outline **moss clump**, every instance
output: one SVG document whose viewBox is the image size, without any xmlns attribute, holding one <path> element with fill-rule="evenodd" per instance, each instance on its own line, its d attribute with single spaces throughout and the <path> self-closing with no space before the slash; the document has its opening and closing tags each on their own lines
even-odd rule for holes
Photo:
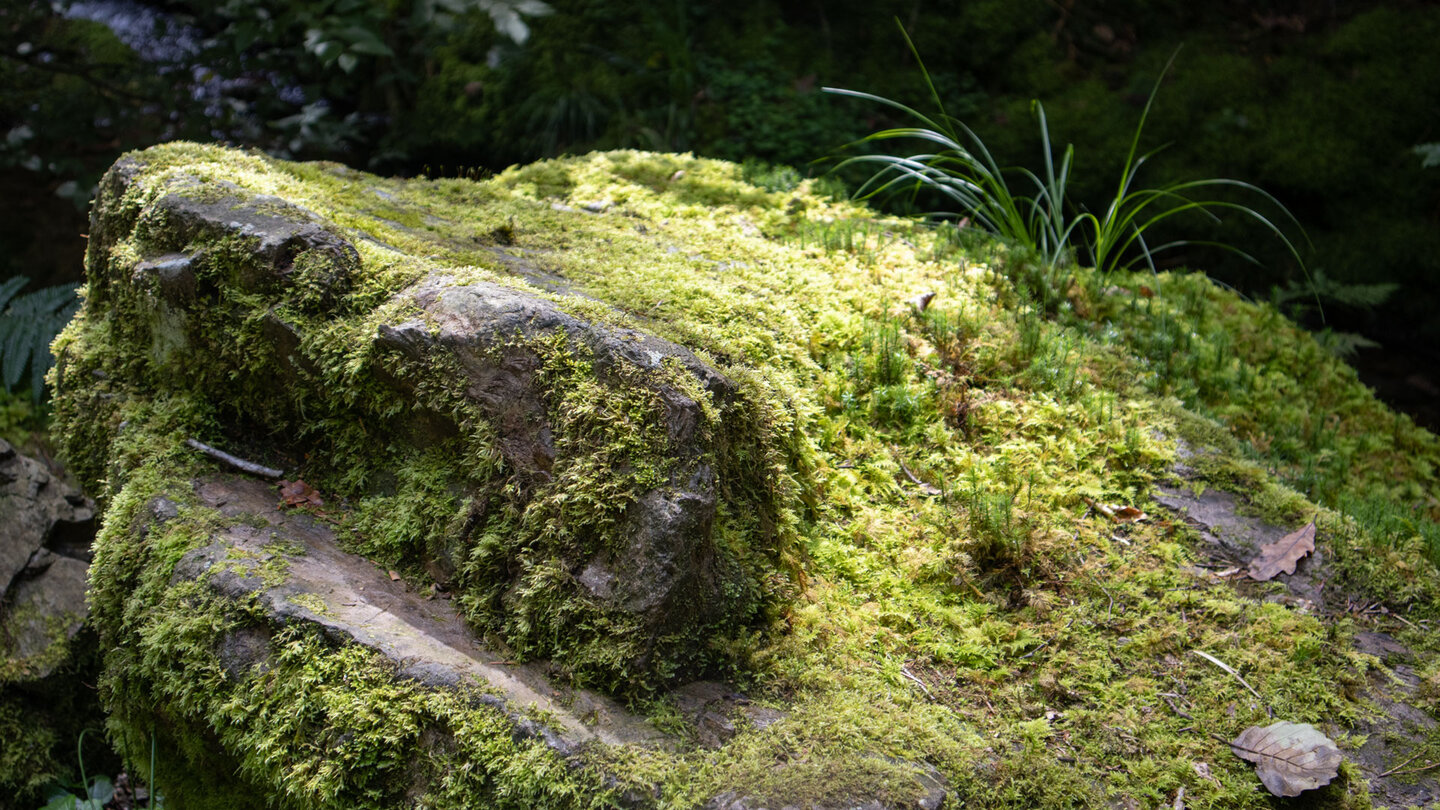
<svg viewBox="0 0 1440 810">
<path fill-rule="evenodd" d="M 1440 452 L 1435 438 L 1380 407 L 1346 370 L 1270 309 L 1244 303 L 1195 276 L 1049 275 L 1023 256 L 966 232 L 875 216 L 800 187 L 770 192 L 743 183 L 739 166 L 675 155 L 612 152 L 516 168 L 488 181 L 380 181 L 326 164 L 291 164 L 181 143 L 146 152 L 140 181 L 103 183 L 85 313 L 57 343 L 57 414 L 74 466 L 103 487 L 108 509 L 93 574 L 113 731 L 133 756 L 147 749 L 151 729 L 198 780 L 176 790 L 202 802 L 232 775 L 286 807 L 387 806 L 416 786 L 422 806 L 456 807 L 467 792 L 555 807 L 603 804 L 630 790 L 638 803 L 693 808 L 726 791 L 779 805 L 838 800 L 864 788 L 900 804 L 925 792 L 913 762 L 933 764 L 967 807 L 1103 807 L 1120 798 L 1159 807 L 1184 789 L 1187 806 L 1267 807 L 1251 769 L 1212 740 L 1276 716 L 1322 725 L 1341 741 L 1370 712 L 1363 689 L 1377 662 L 1351 649 L 1343 596 L 1363 593 L 1417 626 L 1439 620 L 1435 569 L 1421 544 Z M 352 507 L 343 529 L 376 561 L 455 586 L 469 617 L 526 656 L 548 656 L 576 681 L 615 688 L 675 723 L 661 684 L 694 672 L 722 673 L 786 715 L 763 727 L 743 723 L 723 748 L 661 751 L 597 747 L 571 763 L 510 737 L 494 714 L 399 679 L 364 651 L 284 628 L 258 628 L 259 614 L 169 581 L 176 559 L 205 540 L 214 514 L 182 503 L 179 519 L 145 530 L 147 503 L 205 468 L 182 444 L 192 434 L 287 467 Z M 499 412 L 445 384 L 457 371 L 441 352 L 406 355 L 375 340 L 389 328 L 426 340 L 441 326 L 416 292 L 434 275 L 523 292 L 617 335 L 634 328 L 679 345 L 730 383 L 721 396 L 684 362 L 615 372 L 592 346 L 522 331 L 473 354 L 476 363 L 514 356 L 546 383 L 534 409 Z M 226 240 L 192 243 L 195 302 L 166 314 L 159 273 L 131 282 L 145 249 L 131 236 L 170 182 L 219 180 L 308 209 L 355 245 L 359 260 L 332 300 L 326 270 L 262 294 L 246 287 L 255 246 Z M 630 507 L 705 463 L 717 482 L 710 541 L 720 565 L 725 618 L 651 636 L 579 589 L 585 561 L 615 548 Z M 1171 474 L 1177 434 L 1210 455 L 1189 461 L 1209 484 L 1242 491 L 1249 509 L 1286 524 L 1318 512 L 1319 544 L 1344 595 L 1312 609 L 1279 601 L 1279 586 L 1240 587 L 1201 568 L 1194 531 L 1149 504 L 1153 483 Z M 246 629 L 267 632 L 275 654 L 265 666 L 227 673 L 216 640 Z M 665 390 L 696 403 L 693 458 L 670 440 Z M 539 412 L 564 450 L 545 463 L 513 451 Z M 1369 488 L 1409 524 L 1347 514 L 1343 496 Z M 1351 770 L 1324 797 L 1338 806 L 1367 806 L 1364 782 Z M 1433 674 L 1434 639 L 1386 623 L 1417 651 L 1417 670 Z M 1090 503 L 1137 505 L 1150 520 L 1117 526 Z M 1225 658 L 1265 697 L 1263 703 L 1191 649 Z M 904 303 L 930 291 L 928 308 Z"/>
</svg>

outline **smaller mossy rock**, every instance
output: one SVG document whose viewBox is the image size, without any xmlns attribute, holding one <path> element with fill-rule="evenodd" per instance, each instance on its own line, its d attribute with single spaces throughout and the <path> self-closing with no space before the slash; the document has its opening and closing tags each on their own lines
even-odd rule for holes
<svg viewBox="0 0 1440 810">
<path fill-rule="evenodd" d="M 783 407 L 763 380 L 738 383 L 688 348 L 652 333 L 628 313 L 555 283 L 546 291 L 529 283 L 548 274 L 536 261 L 497 253 L 474 228 L 402 206 L 383 181 L 332 168 L 305 169 L 298 178 L 286 164 L 183 144 L 124 158 L 105 176 L 94 211 L 86 309 L 59 348 L 57 414 L 75 466 L 90 482 L 107 481 L 111 499 L 154 453 L 116 453 L 126 427 L 155 416 L 135 413 L 164 403 L 175 420 L 165 429 L 270 458 L 356 507 L 346 531 L 352 547 L 389 566 L 422 573 L 455 594 L 468 620 L 500 635 L 521 657 L 547 656 L 578 681 L 634 695 L 723 662 L 723 650 L 758 624 L 782 595 L 795 490 L 789 479 L 804 462 Z M 384 209 L 370 219 L 342 191 Z"/>
<path fill-rule="evenodd" d="M 72 776 L 74 744 L 82 729 L 98 730 L 103 719 L 93 688 L 97 666 L 93 635 L 85 628 L 89 611 L 86 592 L 91 540 L 95 534 L 94 504 L 35 459 L 22 455 L 0 438 L 0 742 L 0 795 L 37 806 L 43 802 L 42 787 Z"/>
<path fill-rule="evenodd" d="M 69 643 L 82 628 L 89 612 L 85 594 L 91 541 L 95 531 L 93 505 L 83 494 L 58 479 L 38 461 L 22 455 L 4 440 L 0 440 L 0 541 L 0 684 L 46 678 L 69 659 Z"/>
</svg>

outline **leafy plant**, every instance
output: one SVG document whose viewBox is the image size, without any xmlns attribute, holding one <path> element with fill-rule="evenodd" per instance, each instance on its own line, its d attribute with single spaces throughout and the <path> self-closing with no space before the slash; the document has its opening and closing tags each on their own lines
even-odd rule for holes
<svg viewBox="0 0 1440 810">
<path fill-rule="evenodd" d="M 844 159 L 838 166 L 869 163 L 881 166 L 856 193 L 862 200 L 907 189 L 913 194 L 933 188 L 956 205 L 962 218 L 1036 253 L 1051 269 L 1069 262 L 1078 243 L 1083 243 L 1095 268 L 1104 271 L 1129 268 L 1143 259 L 1153 270 L 1155 253 L 1188 244 L 1206 244 L 1227 250 L 1254 262 L 1254 258 L 1228 243 L 1175 240 L 1153 248 L 1144 240 L 1147 230 L 1181 213 L 1195 212 L 1220 222 L 1219 213 L 1234 213 L 1258 222 L 1280 239 L 1302 270 L 1305 265 L 1296 246 L 1274 222 L 1255 208 L 1228 200 L 1194 198 L 1200 190 L 1237 190 L 1255 195 L 1275 207 L 1299 229 L 1299 223 L 1276 198 L 1250 183 L 1222 178 L 1167 182 L 1152 188 L 1136 187 L 1139 170 L 1158 150 L 1139 154 L 1140 140 L 1161 82 L 1173 63 L 1174 54 L 1157 79 L 1135 129 L 1113 198 L 1100 216 L 1086 210 L 1075 214 L 1066 194 L 1074 164 L 1074 145 L 1067 145 L 1057 164 L 1044 107 L 1037 99 L 1030 106 L 1038 121 L 1042 147 L 1043 175 L 1022 167 L 1002 167 L 977 134 L 961 121 L 947 114 L 938 91 L 903 25 L 900 31 L 916 60 L 938 115 L 932 118 L 908 106 L 874 94 L 828 87 L 825 92 L 876 102 L 901 111 L 922 125 L 880 130 L 858 141 L 859 145 L 894 140 L 917 140 L 939 147 L 936 151 L 908 155 L 866 154 Z M 1018 178 L 1017 188 L 1012 188 L 1012 178 Z"/>
<path fill-rule="evenodd" d="M 39 400 L 43 390 L 43 377 L 54 360 L 48 347 L 78 309 L 80 303 L 74 286 L 62 285 L 45 288 L 15 297 L 28 281 L 27 277 L 19 276 L 0 283 L 0 385 L 8 392 L 18 384 L 26 368 L 30 369 L 30 388 L 35 401 Z"/>
<path fill-rule="evenodd" d="M 49 793 L 46 804 L 38 810 L 101 810 L 113 802 L 119 806 L 140 808 L 143 801 L 146 808 L 163 808 L 165 804 L 163 795 L 131 785 L 127 776 L 122 773 L 117 783 L 105 775 L 98 775 L 92 779 L 86 774 L 84 755 L 84 741 L 87 731 L 82 731 L 77 742 L 77 755 L 81 776 L 80 783 L 72 785 L 58 785 Z M 150 772 L 152 780 L 155 772 L 156 758 L 156 742 L 153 734 L 151 738 Z"/>
</svg>

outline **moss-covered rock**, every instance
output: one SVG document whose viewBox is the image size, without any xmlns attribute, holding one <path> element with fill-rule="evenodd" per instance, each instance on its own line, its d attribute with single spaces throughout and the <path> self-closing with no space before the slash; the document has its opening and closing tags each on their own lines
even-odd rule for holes
<svg viewBox="0 0 1440 810">
<path fill-rule="evenodd" d="M 113 737 L 141 765 L 157 740 L 161 782 L 183 806 L 385 807 L 406 806 L 932 806 L 947 791 L 969 807 L 1102 807 L 1118 801 L 1262 808 L 1253 771 L 1214 743 L 1270 716 L 1322 726 L 1349 752 L 1378 713 L 1365 697 L 1386 665 L 1349 642 L 1361 622 L 1385 622 L 1421 672 L 1434 660 L 1437 584 L 1440 442 L 1374 401 L 1349 371 L 1271 309 L 1242 301 L 1195 276 L 1052 272 L 970 231 L 885 219 L 799 186 L 771 192 L 744 184 L 737 166 L 678 155 L 613 152 L 518 167 L 485 182 L 384 180 L 327 164 L 293 164 L 212 147 L 176 143 L 126 157 L 102 182 L 92 225 L 85 310 L 56 344 L 57 434 L 106 509 L 90 585 Z M 1212 487 L 1281 534 L 1315 515 L 1321 571 L 1301 571 L 1308 595 L 1220 576 L 1201 533 L 1150 501 L 1157 482 L 1174 479 L 1166 494 Z M 470 625 L 445 667 L 396 647 L 429 596 Z M 281 492 L 222 473 L 189 439 L 286 472 Z M 1366 807 L 1385 785 L 1349 765 L 1320 798 L 1327 806 Z M 534 699 L 508 692 L 498 672 L 524 661 Z M 1227 673 L 1188 651 L 1205 650 L 1242 672 L 1262 703 Z M 1152 517 L 1118 524 L 1109 504 L 1138 506 Z M 1179 473 L 1174 436 L 1195 451 Z M 729 685 L 682 685 L 700 675 Z"/>
<path fill-rule="evenodd" d="M 83 686 L 93 682 L 98 666 L 93 634 L 87 631 L 86 583 L 91 541 L 95 532 L 94 505 L 43 463 L 22 454 L 0 438 L 0 741 L 0 793 L 20 802 L 42 802 L 41 788 L 73 773 L 76 739 L 84 729 L 99 729 L 103 719 L 92 689 Z"/>
<path fill-rule="evenodd" d="M 619 310 L 556 285 L 551 292 L 532 287 L 534 261 L 489 252 L 482 236 L 448 228 L 433 249 L 453 251 L 452 264 L 387 246 L 386 239 L 431 241 L 430 231 L 377 217 L 398 233 L 342 234 L 343 202 L 322 216 L 291 202 L 165 161 L 175 149 L 127 159 L 107 176 L 95 213 L 88 325 L 114 330 L 105 342 L 114 364 L 82 350 L 70 356 L 56 379 L 73 403 L 106 396 L 105 412 L 159 396 L 187 397 L 196 410 L 185 417 L 191 433 L 282 460 L 328 491 L 357 501 L 352 533 L 356 546 L 391 564 L 422 570 L 455 594 L 471 619 L 526 654 L 548 656 L 582 680 L 639 693 L 719 661 L 715 651 L 759 619 L 776 594 L 773 576 L 788 544 L 785 516 L 794 508 L 786 460 L 801 455 L 768 385 L 736 383 L 684 347 L 636 328 L 639 321 Z M 89 412 L 69 448 L 78 468 L 97 482 L 110 444 Z M 99 371 L 130 389 L 119 397 L 79 375 Z M 358 184 L 333 169 L 323 187 Z M 252 158 L 253 169 L 280 180 L 284 173 Z M 353 242 L 378 273 L 362 277 L 362 254 Z"/>
</svg>

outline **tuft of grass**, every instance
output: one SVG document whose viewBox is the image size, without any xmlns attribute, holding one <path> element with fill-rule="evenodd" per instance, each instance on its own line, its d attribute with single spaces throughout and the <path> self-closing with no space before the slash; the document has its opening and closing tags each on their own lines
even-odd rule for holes
<svg viewBox="0 0 1440 810">
<path fill-rule="evenodd" d="M 906 155 L 880 153 L 852 156 L 837 165 L 872 164 L 880 167 L 855 193 L 861 200 L 906 191 L 915 196 L 927 189 L 938 192 L 956 208 L 944 214 L 987 230 L 1038 255 L 1048 269 L 1060 268 L 1072 262 L 1076 248 L 1083 246 L 1092 265 L 1103 272 L 1130 268 L 1142 261 L 1153 270 L 1155 253 L 1195 243 L 1221 248 L 1258 264 L 1253 256 L 1226 242 L 1175 240 L 1153 247 L 1145 239 L 1154 226 L 1182 214 L 1196 213 L 1218 223 L 1222 214 L 1235 214 L 1258 222 L 1280 239 L 1303 272 L 1308 272 L 1297 246 L 1275 221 L 1254 207 L 1229 200 L 1196 198 L 1197 193 L 1238 191 L 1258 197 L 1266 206 L 1276 208 L 1287 222 L 1304 233 L 1296 218 L 1276 198 L 1251 183 L 1225 178 L 1171 181 L 1149 188 L 1136 184 L 1141 167 L 1160 150 L 1141 153 L 1138 147 L 1156 95 L 1178 52 L 1173 55 L 1154 84 L 1133 134 L 1113 197 L 1102 214 L 1076 210 L 1067 195 L 1074 164 L 1074 145 L 1067 145 L 1057 161 L 1043 104 L 1031 101 L 1042 141 L 1043 173 L 1020 167 L 1002 167 L 978 135 L 962 121 L 949 115 L 914 43 L 897 19 L 900 31 L 915 58 L 937 114 L 932 117 L 902 103 L 870 93 L 827 87 L 825 92 L 879 103 L 904 113 L 920 125 L 888 128 L 871 134 L 852 145 L 897 141 L 920 141 L 934 150 Z"/>
</svg>

